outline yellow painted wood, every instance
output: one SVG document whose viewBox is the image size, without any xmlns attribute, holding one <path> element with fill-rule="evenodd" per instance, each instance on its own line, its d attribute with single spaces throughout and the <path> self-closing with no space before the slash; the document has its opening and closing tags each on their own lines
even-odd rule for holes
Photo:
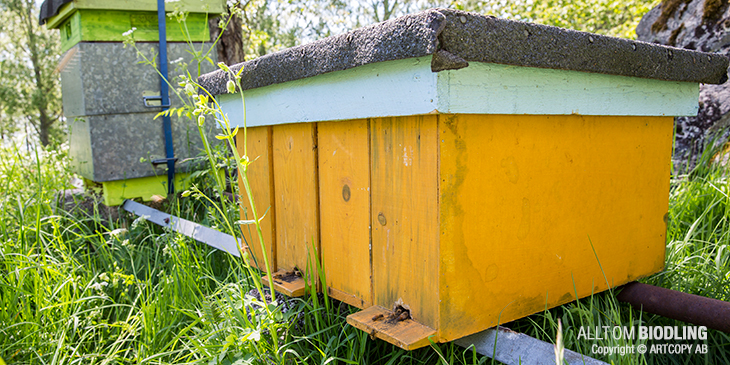
<svg viewBox="0 0 730 365">
<path fill-rule="evenodd" d="M 515 115 L 439 115 L 440 166 L 440 297 L 439 339 L 448 341 L 549 308 L 625 283 L 661 270 L 664 264 L 665 236 L 668 201 L 673 122 L 672 117 L 604 117 L 569 115 L 543 116 Z"/>
<path fill-rule="evenodd" d="M 368 120 L 354 120 L 343 123 L 339 122 L 319 123 L 317 129 L 318 136 L 322 258 L 328 287 L 334 289 L 331 293 L 337 299 L 362 308 L 369 306 L 371 302 L 370 247 L 370 178 Z"/>
<path fill-rule="evenodd" d="M 308 260 L 319 259 L 319 216 L 317 168 L 316 123 L 298 123 L 285 125 L 273 126 L 273 153 L 275 189 L 276 223 L 276 261 L 278 269 L 289 270 L 297 268 L 303 272 L 307 271 Z"/>
<path fill-rule="evenodd" d="M 276 213 L 274 197 L 273 166 L 271 139 L 271 127 L 256 127 L 247 129 L 247 149 L 249 160 L 252 161 L 248 168 L 248 178 L 259 218 L 266 212 L 265 218 L 260 221 L 267 255 L 272 271 L 276 271 L 275 249 L 275 227 Z M 253 225 L 245 225 L 241 228 L 254 264 L 261 270 L 266 270 L 263 254 L 258 235 Z M 242 198 L 241 220 L 247 220 L 255 219 L 251 213 L 251 207 L 240 177 L 239 178 L 240 193 Z M 239 129 L 236 142 L 239 155 L 244 157 L 244 129 Z"/>
<path fill-rule="evenodd" d="M 439 321 L 439 279 L 438 172 L 437 115 L 382 118 L 371 119 L 372 248 L 374 304 L 390 309 L 398 299 L 409 309 L 414 320 L 432 328 L 437 328 Z"/>
<path fill-rule="evenodd" d="M 363 309 L 371 306 L 372 304 L 371 302 L 367 302 L 359 296 L 351 294 L 351 293 L 335 289 L 332 286 L 328 285 L 327 292 L 330 297 L 345 303 L 352 306 Z"/>
<path fill-rule="evenodd" d="M 372 337 L 379 338 L 406 350 L 412 350 L 429 345 L 429 339 L 434 342 L 439 342 L 434 329 L 423 325 L 411 319 L 400 321 L 388 319 L 392 312 L 389 310 L 380 306 L 372 306 L 364 310 L 347 316 L 347 323 L 370 334 Z"/>
<path fill-rule="evenodd" d="M 673 122 L 671 117 L 617 117 L 566 115 L 425 115 L 315 124 L 309 123 L 273 126 L 271 138 L 276 214 L 276 261 L 281 272 L 306 268 L 309 248 L 318 245 L 321 218 L 322 254 L 331 296 L 367 310 L 348 317 L 348 323 L 403 348 L 411 349 L 427 345 L 429 335 L 434 342 L 446 342 L 658 272 L 663 267 Z M 373 317 L 397 303 L 409 308 L 415 327 L 381 327 Z M 279 282 L 276 289 L 289 295 L 300 295 L 305 286 Z M 368 231 L 362 222 L 370 222 L 371 250 L 366 249 Z M 370 201 L 359 191 L 370 186 Z M 349 186 L 349 200 L 344 199 L 343 186 Z M 369 279 L 372 291 L 367 302 Z"/>
<path fill-rule="evenodd" d="M 287 296 L 292 297 L 300 297 L 305 295 L 306 291 L 306 284 L 304 279 L 300 277 L 293 277 L 292 272 L 288 272 L 285 270 L 281 270 L 271 274 L 274 278 L 274 290 Z M 266 287 L 270 286 L 268 275 L 262 276 L 262 284 Z"/>
</svg>

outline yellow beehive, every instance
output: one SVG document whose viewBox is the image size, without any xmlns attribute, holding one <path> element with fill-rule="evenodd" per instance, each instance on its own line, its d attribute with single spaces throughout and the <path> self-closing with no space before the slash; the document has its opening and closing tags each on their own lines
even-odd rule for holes
<svg viewBox="0 0 730 365">
<path fill-rule="evenodd" d="M 267 254 L 273 259 L 277 288 L 290 295 L 303 294 L 303 280 L 282 280 L 287 271 L 306 270 L 313 248 L 323 266 L 329 295 L 364 310 L 347 318 L 350 324 L 406 349 L 449 341 L 655 273 L 663 268 L 674 116 L 697 113 L 698 82 L 723 82 L 728 60 L 717 56 L 447 10 L 430 10 L 260 58 L 244 65 L 242 86 L 245 90 L 249 156 L 254 160 L 249 173 L 259 211 L 269 207 L 264 229 Z M 224 95 L 226 75 L 221 72 L 205 75 L 200 82 L 216 96 L 234 125 L 242 126 L 244 119 L 239 97 Z M 254 244 L 250 249 L 261 265 L 262 251 Z"/>
</svg>

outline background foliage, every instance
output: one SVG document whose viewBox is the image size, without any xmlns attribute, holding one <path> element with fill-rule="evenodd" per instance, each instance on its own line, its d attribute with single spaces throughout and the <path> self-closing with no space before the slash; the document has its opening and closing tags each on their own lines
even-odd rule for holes
<svg viewBox="0 0 730 365">
<path fill-rule="evenodd" d="M 65 138 L 61 121 L 60 75 L 55 70 L 59 60 L 59 37 L 56 31 L 49 31 L 38 23 L 38 5 L 32 0 L 0 0 L 0 78 L 0 135 L 4 140 L 20 130 L 26 134 L 31 133 L 45 146 L 63 141 Z"/>
</svg>

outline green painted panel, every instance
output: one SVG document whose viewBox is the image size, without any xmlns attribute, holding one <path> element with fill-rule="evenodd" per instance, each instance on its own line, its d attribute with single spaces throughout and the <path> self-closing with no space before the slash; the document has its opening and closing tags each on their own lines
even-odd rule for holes
<svg viewBox="0 0 730 365">
<path fill-rule="evenodd" d="M 101 183 L 102 185 L 104 204 L 108 206 L 114 206 L 121 205 L 125 199 L 129 199 L 140 198 L 145 201 L 151 201 L 153 196 L 157 195 L 162 196 L 167 196 L 167 175 L 154 176 L 130 179 L 110 181 Z M 176 191 L 181 191 L 190 187 L 190 174 L 184 173 L 175 175 L 175 183 Z"/>
<path fill-rule="evenodd" d="M 46 20 L 46 25 L 47 29 L 59 29 L 64 21 L 71 15 L 76 12 L 76 8 L 73 2 L 65 4 L 60 8 L 55 16 L 51 17 Z"/>
<path fill-rule="evenodd" d="M 76 11 L 72 16 L 67 19 L 60 28 L 60 32 L 62 44 L 62 51 L 64 52 L 70 48 L 75 44 L 81 41 L 80 14 Z"/>
<path fill-rule="evenodd" d="M 81 41 L 114 41 L 121 42 L 125 40 L 123 34 L 131 29 L 136 28 L 133 34 L 135 41 L 158 41 L 158 31 L 157 14 L 153 12 L 84 9 L 83 9 L 75 12 L 62 23 L 60 27 L 61 33 L 62 51 L 66 51 Z M 167 35 L 167 41 L 180 42 L 188 40 L 199 42 L 209 40 L 208 15 L 201 13 L 189 13 L 185 23 L 179 23 L 174 19 L 168 18 L 166 23 Z"/>
<path fill-rule="evenodd" d="M 160 175 L 96 183 L 85 179 L 87 189 L 94 186 L 101 184 L 104 204 L 108 206 L 114 206 L 121 205 L 125 199 L 131 199 L 140 198 L 144 201 L 151 201 L 154 195 L 167 197 L 167 174 Z M 176 192 L 181 192 L 189 188 L 192 182 L 191 173 L 176 173 L 174 180 L 175 188 Z M 225 176 L 225 172 L 221 169 L 216 172 L 222 180 Z"/>
<path fill-rule="evenodd" d="M 85 9 L 106 10 L 137 11 L 149 11 L 156 12 L 157 8 L 157 0 L 76 0 L 75 1 L 65 4 L 59 9 L 58 14 L 48 19 L 45 25 L 50 29 L 54 29 L 59 28 L 61 23 L 71 14 L 77 10 Z M 206 13 L 215 15 L 223 13 L 226 9 L 226 0 L 177 0 L 166 3 L 166 12 L 179 11 L 190 13 Z"/>
</svg>

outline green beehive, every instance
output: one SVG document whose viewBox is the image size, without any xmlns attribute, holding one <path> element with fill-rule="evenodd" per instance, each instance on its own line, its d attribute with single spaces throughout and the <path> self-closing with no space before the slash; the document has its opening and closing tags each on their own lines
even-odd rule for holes
<svg viewBox="0 0 730 365">
<path fill-rule="evenodd" d="M 78 43 L 84 41 L 124 41 L 124 32 L 136 27 L 134 35 L 135 41 L 158 41 L 157 3 L 153 0 L 119 0 L 115 1 L 103 0 L 51 0 L 44 3 L 41 13 L 41 21 L 50 29 L 60 29 L 62 51 L 66 51 Z M 184 42 L 188 38 L 192 41 L 209 41 L 208 18 L 210 14 L 219 14 L 224 12 L 225 1 L 216 0 L 181 0 L 167 4 L 167 11 L 178 11 L 187 13 L 185 28 L 178 22 L 167 22 L 167 40 L 171 42 Z"/>
<path fill-rule="evenodd" d="M 173 170 L 166 161 L 175 160 L 174 179 L 177 189 L 185 188 L 185 179 L 191 168 L 191 158 L 200 155 L 203 145 L 199 133 L 197 122 L 175 116 L 170 118 L 170 139 L 166 136 L 163 117 L 154 118 L 162 109 L 161 102 L 160 77 L 152 66 L 139 62 L 138 50 L 124 45 L 125 33 L 134 28 L 133 37 L 138 49 L 146 57 L 159 63 L 161 59 L 157 11 L 158 0 L 47 0 L 42 4 L 40 22 L 53 29 L 60 29 L 64 54 L 60 63 L 64 115 L 69 127 L 69 153 L 74 171 L 88 181 L 86 186 L 99 186 L 106 205 L 117 205 L 130 198 L 140 198 L 148 200 L 155 195 L 166 195 Z M 181 23 L 168 16 L 165 24 L 167 57 L 170 61 L 168 76 L 174 85 L 173 76 L 186 72 L 178 69 L 180 64 L 188 64 L 189 74 L 194 75 L 199 72 L 187 41 L 209 42 L 208 18 L 224 12 L 225 0 L 182 0 L 166 4 L 165 10 L 168 15 L 175 12 L 185 13 L 185 22 Z M 170 107 L 175 108 L 184 105 L 173 93 L 170 97 Z M 201 65 L 201 72 L 211 72 L 215 67 L 207 61 Z M 204 126 L 204 130 L 211 139 L 214 128 L 212 121 Z M 172 145 L 172 158 L 167 149 L 168 144 Z M 204 49 L 212 48 L 212 43 L 206 43 Z M 215 51 L 210 58 L 216 63 Z"/>
</svg>

